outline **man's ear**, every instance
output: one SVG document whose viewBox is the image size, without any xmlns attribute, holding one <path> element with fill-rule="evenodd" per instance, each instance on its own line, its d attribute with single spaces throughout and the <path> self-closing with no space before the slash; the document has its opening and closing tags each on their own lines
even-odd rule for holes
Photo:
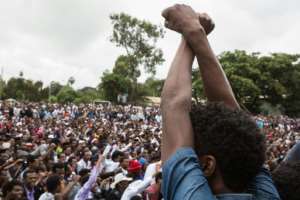
<svg viewBox="0 0 300 200">
<path fill-rule="evenodd" d="M 209 155 L 205 155 L 200 158 L 200 160 L 202 167 L 203 172 L 206 178 L 211 177 L 214 173 L 216 169 L 216 160 L 214 156 Z"/>
</svg>

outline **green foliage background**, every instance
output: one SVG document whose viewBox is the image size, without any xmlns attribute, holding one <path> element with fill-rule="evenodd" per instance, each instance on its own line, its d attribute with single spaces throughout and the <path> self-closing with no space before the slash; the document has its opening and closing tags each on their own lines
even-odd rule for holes
<svg viewBox="0 0 300 200">
<path fill-rule="evenodd" d="M 147 21 L 138 19 L 123 13 L 110 15 L 110 17 L 113 27 L 113 31 L 110 42 L 123 49 L 125 53 L 121 55 L 117 58 L 111 71 L 105 71 L 101 76 L 99 85 L 96 88 L 88 87 L 76 90 L 72 87 L 76 80 L 72 77 L 69 78 L 67 84 L 63 85 L 58 82 L 51 82 L 50 86 L 45 86 L 42 81 L 34 81 L 24 78 L 23 72 L 20 72 L 18 76 L 5 81 L 0 77 L 0 99 L 12 98 L 22 101 L 30 101 L 34 102 L 45 101 L 65 103 L 73 102 L 78 103 L 89 103 L 97 99 L 108 100 L 116 103 L 118 94 L 128 94 L 130 104 L 131 103 L 143 102 L 145 96 L 152 96 L 159 97 L 163 88 L 164 80 L 156 79 L 155 76 L 157 66 L 162 66 L 164 61 L 162 50 L 157 47 L 157 41 L 164 36 L 164 31 L 159 25 L 155 25 Z M 218 57 L 231 84 L 238 101 L 243 107 L 253 113 L 276 114 L 281 113 L 300 118 L 300 55 L 283 53 L 275 53 L 266 55 L 259 53 L 249 53 L 239 50 L 231 52 L 222 52 Z M 194 67 L 192 72 L 193 98 L 197 102 L 205 100 L 202 82 L 200 78 L 198 67 Z M 138 83 L 138 79 L 141 75 L 141 68 L 149 75 L 147 80 L 143 83 Z"/>
</svg>

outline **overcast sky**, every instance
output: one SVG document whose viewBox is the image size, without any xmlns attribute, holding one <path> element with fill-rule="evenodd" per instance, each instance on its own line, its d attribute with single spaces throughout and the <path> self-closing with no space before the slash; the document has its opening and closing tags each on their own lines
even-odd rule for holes
<svg viewBox="0 0 300 200">
<path fill-rule="evenodd" d="M 122 49 L 116 48 L 109 40 L 112 28 L 109 18 L 110 13 L 124 12 L 136 17 L 148 20 L 156 24 L 163 24 L 163 20 L 160 14 L 165 7 L 178 3 L 184 3 L 190 5 L 198 11 L 204 11 L 210 14 L 216 23 L 216 28 L 213 34 L 209 37 L 216 54 L 229 50 L 239 49 L 250 51 L 258 51 L 266 53 L 275 52 L 300 53 L 300 44 L 299 40 L 300 32 L 300 1 L 294 0 L 205 0 L 175 1 L 167 0 L 161 1 L 153 0 L 35 0 L 0 0 L 0 68 L 4 67 L 4 76 L 6 80 L 12 76 L 17 76 L 21 70 L 26 78 L 43 81 L 47 84 L 53 80 L 58 81 L 64 84 L 71 75 L 76 78 L 75 87 L 80 88 L 86 86 L 96 86 L 99 82 L 102 72 L 106 69 L 111 69 L 117 56 L 123 53 Z M 157 73 L 157 78 L 165 78 L 170 63 L 180 38 L 175 32 L 167 31 L 164 39 L 157 44 L 162 48 L 166 61 L 162 66 L 158 66 Z"/>
</svg>

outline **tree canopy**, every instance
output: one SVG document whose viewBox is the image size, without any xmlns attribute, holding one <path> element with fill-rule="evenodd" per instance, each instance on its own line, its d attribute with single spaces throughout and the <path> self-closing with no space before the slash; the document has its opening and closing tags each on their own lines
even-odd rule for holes
<svg viewBox="0 0 300 200">
<path fill-rule="evenodd" d="M 111 38 L 111 42 L 124 49 L 125 50 L 125 54 L 118 57 L 115 62 L 112 72 L 106 71 L 101 78 L 101 83 L 98 88 L 102 91 L 104 97 L 109 100 L 116 102 L 118 95 L 122 95 L 127 94 L 129 97 L 129 101 L 138 101 L 145 94 L 144 87 L 137 83 L 138 78 L 141 76 L 141 67 L 143 66 L 146 73 L 149 73 L 152 77 L 156 72 L 156 66 L 162 64 L 164 60 L 162 51 L 156 44 L 158 39 L 164 37 L 164 32 L 161 27 L 144 20 L 140 20 L 124 13 L 114 14 L 110 16 L 113 26 L 113 32 Z"/>
<path fill-rule="evenodd" d="M 140 65 L 144 66 L 145 71 L 153 75 L 156 73 L 156 66 L 162 64 L 164 60 L 162 50 L 157 48 L 156 44 L 158 39 L 163 37 L 164 33 L 163 28 L 159 26 L 145 20 L 140 20 L 136 18 L 124 13 L 114 14 L 110 16 L 111 21 L 113 26 L 113 32 L 111 38 L 111 42 L 115 43 L 117 47 L 121 47 L 126 50 L 126 54 L 119 57 L 116 64 L 126 65 L 127 72 L 126 75 L 131 79 L 136 81 L 140 74 Z"/>
<path fill-rule="evenodd" d="M 14 98 L 21 101 L 46 101 L 66 103 L 70 102 L 81 103 L 88 103 L 99 98 L 116 102 L 119 95 L 127 94 L 131 103 L 142 101 L 144 96 L 154 96 L 159 97 L 165 80 L 155 79 L 156 67 L 162 65 L 164 61 L 162 50 L 157 47 L 157 41 L 164 36 L 164 32 L 161 26 L 153 24 L 145 20 L 141 20 L 124 13 L 110 15 L 113 28 L 112 34 L 110 39 L 112 43 L 124 50 L 123 54 L 117 57 L 111 71 L 106 71 L 102 74 L 100 82 L 97 88 L 86 87 L 80 90 L 75 90 L 73 86 L 75 82 L 75 77 L 70 77 L 65 85 L 53 81 L 47 86 L 41 81 L 34 81 L 26 78 L 22 71 L 15 77 L 5 80 L 0 77 L 0 98 L 4 99 L 9 98 Z M 218 57 L 231 84 L 238 101 L 244 108 L 254 113 L 264 112 L 265 113 L 275 113 L 279 112 L 293 116 L 300 116 L 300 55 L 283 53 L 262 54 L 257 52 L 253 53 L 248 53 L 245 51 L 237 50 L 232 52 L 227 51 L 222 53 Z M 202 82 L 200 78 L 198 67 L 192 70 L 192 90 L 193 99 L 197 101 L 205 100 L 205 96 Z M 144 83 L 138 83 L 138 78 L 141 76 L 142 68 L 149 77 Z"/>
<path fill-rule="evenodd" d="M 268 55 L 263 55 L 259 53 L 251 53 L 249 54 L 244 51 L 236 51 L 234 52 L 224 52 L 219 57 L 221 63 L 226 73 L 234 91 L 239 102 L 252 112 L 259 112 L 259 109 L 262 104 L 268 102 L 271 106 L 280 108 L 282 112 L 291 115 L 295 115 L 300 114 L 300 97 L 299 93 L 300 81 L 300 66 L 299 62 L 300 56 L 296 55 L 281 53 L 275 53 Z"/>
</svg>

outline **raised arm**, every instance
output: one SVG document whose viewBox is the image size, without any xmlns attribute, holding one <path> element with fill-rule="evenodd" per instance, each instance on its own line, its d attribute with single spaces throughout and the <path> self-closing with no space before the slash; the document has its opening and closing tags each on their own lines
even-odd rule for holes
<svg viewBox="0 0 300 200">
<path fill-rule="evenodd" d="M 220 101 L 225 103 L 229 107 L 235 109 L 240 108 L 235 98 L 230 85 L 222 68 L 218 60 L 214 54 L 210 46 L 206 36 L 214 27 L 210 18 L 205 14 L 200 15 L 194 12 L 192 8 L 188 6 L 179 4 L 169 8 L 164 11 L 163 15 L 168 23 L 167 22 L 167 27 L 182 34 L 185 38 L 189 45 L 192 49 L 196 56 L 199 64 L 205 92 L 207 97 L 209 101 L 218 102 Z"/>
<path fill-rule="evenodd" d="M 180 147 L 189 147 L 193 146 L 193 136 L 189 113 L 191 105 L 192 90 L 191 77 L 191 69 L 195 55 L 187 43 L 185 39 L 182 39 L 181 43 L 178 49 L 175 57 L 171 65 L 168 76 L 165 82 L 162 94 L 162 102 L 163 126 L 162 157 L 162 161 L 164 161 Z M 198 36 L 204 37 L 212 31 L 215 25 L 209 19 L 206 14 L 193 13 L 188 9 L 180 13 L 176 12 L 183 6 L 179 5 L 166 9 L 162 14 L 166 21 L 165 26 L 170 29 L 179 32 L 183 32 L 183 27 L 189 32 L 193 30 L 197 27 L 203 30 L 203 34 Z"/>
<path fill-rule="evenodd" d="M 235 97 L 229 82 L 223 70 L 221 65 L 218 60 L 210 46 L 209 42 L 207 38 L 203 36 L 206 32 L 199 26 L 195 26 L 194 28 L 189 30 L 183 31 L 183 34 L 196 56 L 199 66 L 201 77 L 203 82 L 204 88 L 205 93 L 209 101 L 214 102 L 222 102 L 229 107 L 235 109 L 240 109 L 239 105 Z M 213 26 L 213 22 L 209 16 L 203 13 L 200 17 L 201 24 L 204 23 L 208 26 Z"/>
<path fill-rule="evenodd" d="M 104 159 L 103 155 L 100 155 L 99 153 L 99 157 L 96 164 L 93 168 L 89 177 L 88 181 L 82 186 L 78 192 L 75 197 L 75 200 L 84 200 L 88 198 L 88 195 L 92 188 L 95 183 L 96 183 L 98 175 L 100 174 L 103 169 L 103 159 Z"/>
<path fill-rule="evenodd" d="M 178 148 L 183 147 L 193 147 L 193 135 L 191 123 L 189 116 L 189 113 L 191 105 L 192 90 L 191 75 L 191 70 L 194 56 L 190 48 L 184 39 L 182 39 L 174 59 L 172 63 L 166 80 L 164 86 L 162 93 L 162 101 L 161 105 L 163 122 L 162 152 L 162 161 L 166 161 L 170 155 L 172 155 Z"/>
</svg>

